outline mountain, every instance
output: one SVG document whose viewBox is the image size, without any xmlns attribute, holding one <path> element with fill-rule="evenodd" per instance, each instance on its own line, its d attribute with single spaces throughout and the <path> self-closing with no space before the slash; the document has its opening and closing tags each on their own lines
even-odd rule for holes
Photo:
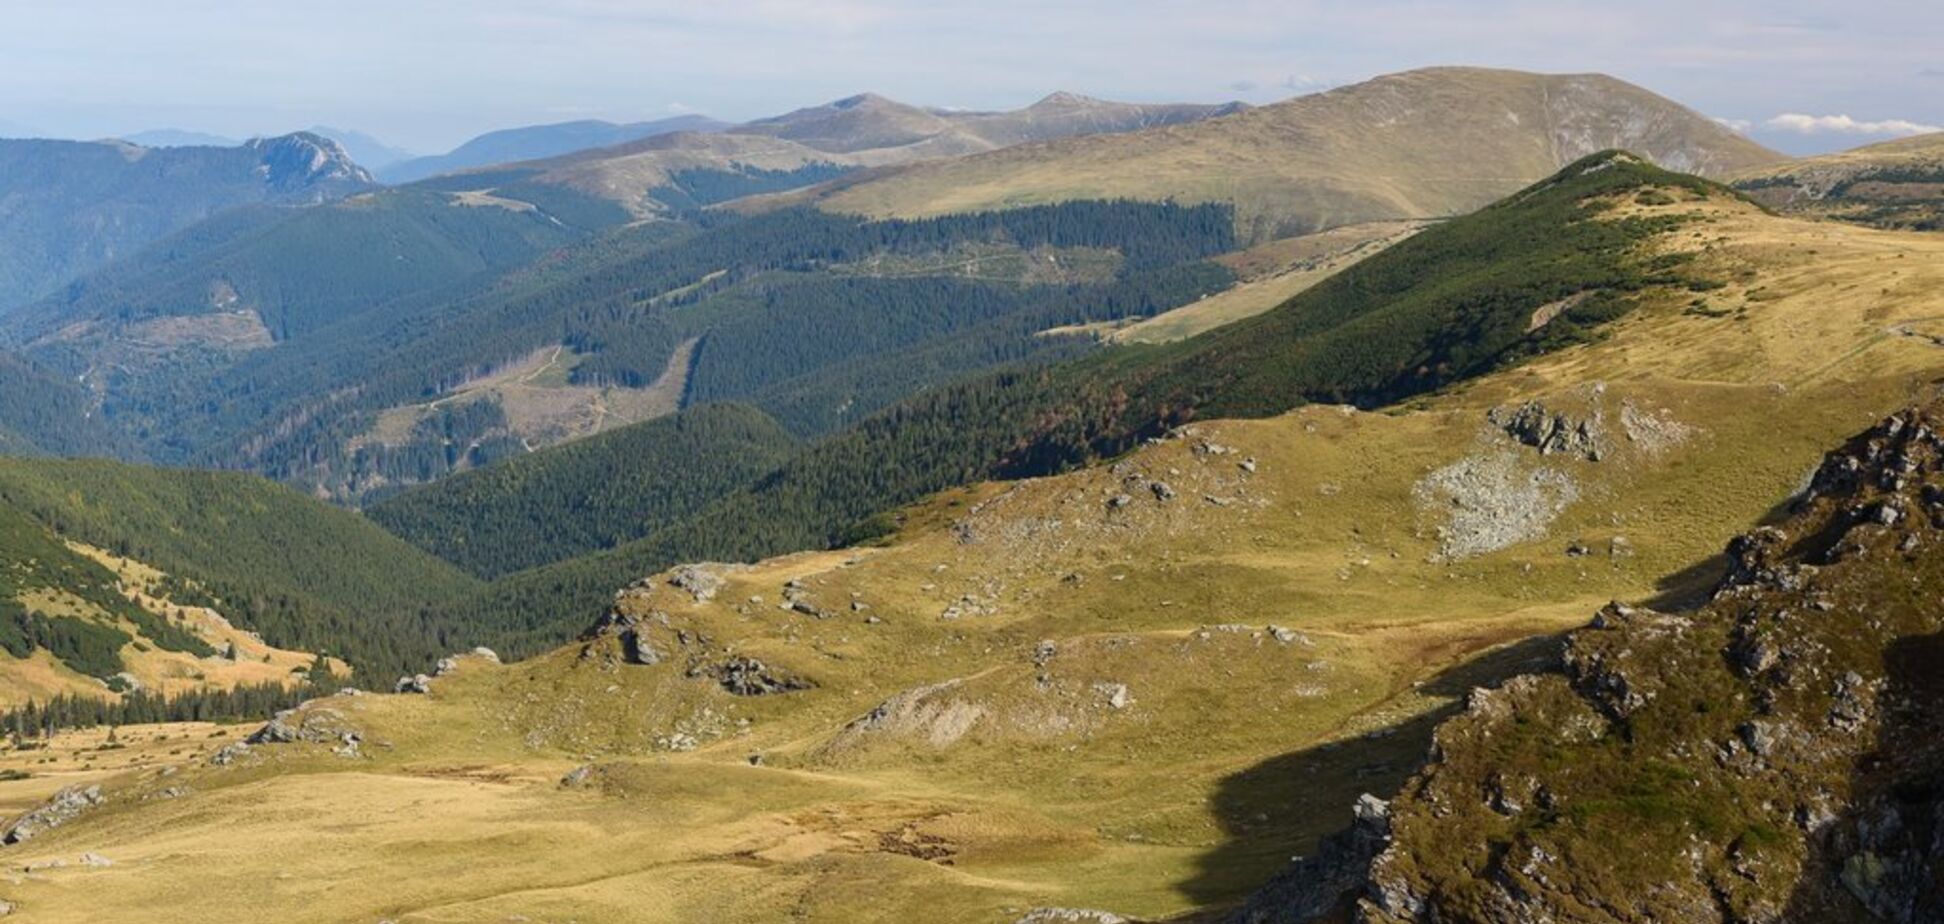
<svg viewBox="0 0 1944 924">
<path fill-rule="evenodd" d="M 367 133 L 353 130 L 314 126 L 308 132 L 336 141 L 348 154 L 356 162 L 374 173 L 381 173 L 392 166 L 417 157 L 412 152 L 389 144 Z"/>
<path fill-rule="evenodd" d="M 176 129 L 155 129 L 142 131 L 125 136 L 120 139 L 130 144 L 151 148 L 190 147 L 236 147 L 244 144 L 242 140 L 209 133 Z"/>
<path fill-rule="evenodd" d="M 1828 449 L 1931 390 L 1944 362 L 1933 338 L 1944 238 L 1778 216 L 1718 187 L 1609 155 L 1470 222 L 1434 226 L 1333 277 L 1334 295 L 1255 322 L 1305 366 L 1303 319 L 1340 337 L 1372 331 L 1327 312 L 1335 298 L 1399 331 L 1385 279 L 1429 284 L 1408 315 L 1466 319 L 1420 345 L 1424 359 L 1492 356 L 1500 320 L 1542 329 L 1565 315 L 1564 295 L 1508 287 L 1556 261 L 1555 236 L 1623 232 L 1587 258 L 1666 280 L 1636 291 L 1633 309 L 1566 344 L 1388 404 L 1308 404 L 1250 419 L 1195 418 L 1094 465 L 1033 478 L 965 482 L 887 513 L 873 542 L 748 561 L 628 572 L 569 622 L 558 586 L 516 616 L 552 639 L 517 664 L 463 654 L 405 694 L 321 697 L 255 730 L 190 725 L 162 744 L 99 752 L 100 731 L 0 758 L 29 774 L 95 754 L 94 774 L 22 780 L 9 864 L 45 866 L 4 893 L 38 920 L 183 922 L 313 914 L 328 891 L 330 918 L 640 920 L 644 907 L 674 920 L 985 923 L 1226 918 L 1300 857 L 1393 795 L 1398 879 L 1448 920 L 1519 920 L 1467 902 L 1512 889 L 1535 910 L 1570 892 L 1607 901 L 1566 906 L 1577 920 L 1642 906 L 1662 921 L 1757 916 L 1805 855 L 1796 808 L 1813 824 L 1836 817 L 1810 891 L 1840 901 L 1828 870 L 1887 900 L 1926 886 L 1918 841 L 1932 835 L 1927 649 L 1876 645 L 1935 618 L 1933 415 L 1851 458 L 1874 485 L 1834 494 L 1813 472 Z M 1725 601 L 1686 624 L 1652 618 L 1718 586 L 1729 539 L 1772 516 L 1792 539 L 1748 560 L 1797 589 Z M 1535 708 L 1509 679 L 1559 663 L 1560 639 L 1612 599 L 1650 601 L 1575 647 L 1599 658 L 1586 696 L 1546 680 Z M 1434 729 L 1470 704 L 1513 706 L 1488 740 L 1454 731 L 1446 784 L 1410 784 L 1432 749 Z M 990 420 L 965 390 L 954 418 L 916 401 L 879 422 L 943 447 L 962 420 Z M 872 454 L 827 477 L 855 479 L 863 495 L 913 461 Z M 1584 702 L 1624 704 L 1636 678 L 1644 703 L 1636 737 Z M 1203 353 L 1184 347 L 1126 348 L 1094 373 Z M 1665 913 L 1704 874 L 1719 888 L 1703 915 Z M 1819 488 L 1809 521 L 1781 522 L 1806 480 Z M 1797 920 L 1867 920 L 1847 909 L 1807 903 Z M 1381 363 L 1408 382 L 1423 379 L 1413 349 Z M 1881 760 L 1845 767 L 1883 729 Z M 1528 777 L 1565 798 L 1550 815 Z M 74 864 L 84 851 L 110 859 L 108 870 Z M 770 523 L 804 515 L 772 503 Z M 1861 714 L 1854 734 L 1827 724 Z"/>
<path fill-rule="evenodd" d="M 1772 207 L 1829 216 L 1877 226 L 1935 231 L 1944 228 L 1944 132 L 1869 145 L 1841 153 L 1812 157 L 1744 172 L 1733 178 L 1736 187 Z"/>
<path fill-rule="evenodd" d="M 148 243 L 229 208 L 252 203 L 295 205 L 323 202 L 368 188 L 373 179 L 336 144 L 319 136 L 302 133 L 253 141 L 234 147 L 146 148 L 117 141 L 93 142 L 0 140 L 0 312 L 49 292 L 80 275 L 136 251 Z"/>
<path fill-rule="evenodd" d="M 736 126 L 726 131 L 780 138 L 830 153 L 847 154 L 878 151 L 877 161 L 908 160 L 952 156 L 992 150 L 1016 144 L 1087 134 L 1121 133 L 1155 126 L 1197 121 L 1242 111 L 1243 104 L 1137 104 L 1108 102 L 1059 91 L 1029 107 L 1011 112 L 963 112 L 921 108 L 868 93 Z"/>
<path fill-rule="evenodd" d="M 1607 148 L 1630 149 L 1670 169 L 1717 177 L 1784 158 L 1676 103 L 1603 75 L 1547 75 L 1469 68 L 1436 68 L 1402 73 L 1217 118 L 1112 136 L 1080 136 L 838 181 L 814 196 L 825 209 L 882 216 L 918 216 L 1085 198 L 1233 202 L 1246 236 L 1256 241 L 1353 223 L 1463 214 L 1548 175 L 1581 156 Z"/>
<path fill-rule="evenodd" d="M 1008 112 L 943 112 L 947 121 L 973 134 L 996 149 L 1022 143 L 1089 134 L 1123 133 L 1161 126 L 1194 122 L 1235 114 L 1249 108 L 1246 104 L 1235 102 L 1216 104 L 1148 104 L 1108 101 L 1063 91 L 1052 93 L 1024 109 Z"/>
<path fill-rule="evenodd" d="M 622 124 L 593 120 L 584 120 L 500 130 L 477 136 L 445 154 L 400 160 L 378 170 L 379 177 L 388 183 L 404 183 L 448 173 L 506 163 L 545 159 L 587 149 L 607 147 L 671 132 L 708 132 L 722 129 L 725 124 L 701 115 L 683 115 L 660 120 Z"/>
</svg>

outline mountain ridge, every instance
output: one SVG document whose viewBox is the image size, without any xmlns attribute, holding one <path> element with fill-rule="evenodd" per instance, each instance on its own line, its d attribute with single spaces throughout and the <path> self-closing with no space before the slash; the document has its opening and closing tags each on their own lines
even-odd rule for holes
<svg viewBox="0 0 1944 924">
<path fill-rule="evenodd" d="M 871 214 L 913 216 L 1079 198 L 1139 198 L 1237 202 L 1254 240 L 1366 221 L 1435 217 L 1464 213 L 1601 148 L 1626 148 L 1679 171 L 1718 175 L 1784 158 L 1680 105 L 1605 75 L 1547 75 L 1479 68 L 1427 68 L 1382 77 L 1201 122 L 1164 126 L 1107 141 L 1091 136 L 1028 144 L 939 164 L 909 166 L 810 193 L 822 208 Z M 1224 163 L 1217 175 L 1196 165 Z"/>
</svg>

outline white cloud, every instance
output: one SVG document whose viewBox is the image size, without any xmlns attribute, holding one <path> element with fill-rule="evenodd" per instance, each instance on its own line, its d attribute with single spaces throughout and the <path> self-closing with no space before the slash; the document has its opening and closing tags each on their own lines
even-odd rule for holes
<svg viewBox="0 0 1944 924">
<path fill-rule="evenodd" d="M 1711 117 L 1713 121 L 1733 131 L 1746 134 L 1755 126 L 1751 120 L 1717 117 Z"/>
<path fill-rule="evenodd" d="M 1887 135 L 1900 136 L 1944 132 L 1944 127 L 1925 124 L 1903 119 L 1891 119 L 1875 121 L 1858 120 L 1844 114 L 1816 116 L 1798 113 L 1783 113 L 1765 121 L 1765 126 L 1772 129 L 1808 135 L 1821 134 Z"/>
</svg>

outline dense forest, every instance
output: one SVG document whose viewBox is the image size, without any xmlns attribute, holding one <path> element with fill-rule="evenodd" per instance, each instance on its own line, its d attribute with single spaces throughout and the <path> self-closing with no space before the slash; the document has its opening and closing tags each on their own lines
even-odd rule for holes
<svg viewBox="0 0 1944 924">
<path fill-rule="evenodd" d="M 307 276 L 280 268 L 333 225 L 307 215 L 245 239 L 279 256 L 245 260 L 282 307 L 263 314 L 280 342 L 221 364 L 127 379 L 109 389 L 102 415 L 141 440 L 156 460 L 248 469 L 349 501 L 362 500 L 370 486 L 421 482 L 504 455 L 504 440 L 480 459 L 446 458 L 451 441 L 435 432 L 383 447 L 359 440 L 383 409 L 424 402 L 545 346 L 566 345 L 572 352 L 570 385 L 640 387 L 661 377 L 679 344 L 699 339 L 688 400 L 738 400 L 768 407 L 796 434 L 815 437 L 927 386 L 1044 350 L 1068 357 L 1077 345 L 1033 336 L 1023 322 L 1108 319 L 1170 308 L 1232 284 L 1228 271 L 1203 260 L 1235 247 L 1232 213 L 1224 206 L 1080 202 L 997 213 L 911 221 L 875 221 L 796 208 L 750 216 L 706 212 L 599 233 L 508 272 L 491 272 L 500 257 L 426 275 L 427 287 L 396 295 L 391 271 L 324 282 L 309 297 L 282 297 Z M 1110 255 L 1105 276 L 1048 282 L 1024 275 L 970 276 L 944 256 L 969 245 L 1058 264 L 1062 254 Z M 468 209 L 435 204 L 445 192 L 416 188 L 330 207 L 398 210 L 405 240 L 456 246 L 439 224 Z M 944 343 L 1009 316 L 1023 323 L 980 330 L 964 358 L 945 364 L 898 365 L 890 377 L 865 376 L 857 364 Z M 540 242 L 508 231 L 461 250 L 529 259 Z M 87 362 L 79 345 L 43 345 L 40 354 L 66 371 Z M 888 256 L 936 269 L 877 275 L 862 267 Z M 89 284 L 120 293 L 150 276 L 129 270 Z M 262 297 L 243 271 L 222 271 L 242 300 Z M 337 254 L 331 265 L 361 267 L 372 255 Z M 407 262 L 443 267 L 439 249 Z M 197 256 L 181 280 L 213 271 Z M 531 221 L 532 215 L 507 211 L 504 222 Z M 826 368 L 840 373 L 828 386 L 816 380 Z M 772 388 L 780 400 L 768 406 L 759 394 Z"/>
<path fill-rule="evenodd" d="M 717 498 L 750 483 L 779 466 L 795 450 L 795 441 L 759 410 L 731 405 L 704 405 L 668 417 L 632 426 L 451 478 L 370 508 L 370 518 L 417 545 L 487 579 L 630 542 L 695 512 Z"/>
</svg>

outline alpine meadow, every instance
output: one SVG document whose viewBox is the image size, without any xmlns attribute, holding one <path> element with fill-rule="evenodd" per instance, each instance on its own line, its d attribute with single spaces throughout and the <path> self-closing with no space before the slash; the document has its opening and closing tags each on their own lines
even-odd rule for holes
<svg viewBox="0 0 1944 924">
<path fill-rule="evenodd" d="M 0 468 L 0 918 L 36 922 L 1126 924 L 1944 924 L 1944 128 L 1934 59 L 1944 15 L 1927 5 L 1867 0 L 1838 20 L 1793 4 L 1429 4 L 897 3 L 344 4 L 334 10 L 33 1 L 0 16 Z"/>
</svg>

